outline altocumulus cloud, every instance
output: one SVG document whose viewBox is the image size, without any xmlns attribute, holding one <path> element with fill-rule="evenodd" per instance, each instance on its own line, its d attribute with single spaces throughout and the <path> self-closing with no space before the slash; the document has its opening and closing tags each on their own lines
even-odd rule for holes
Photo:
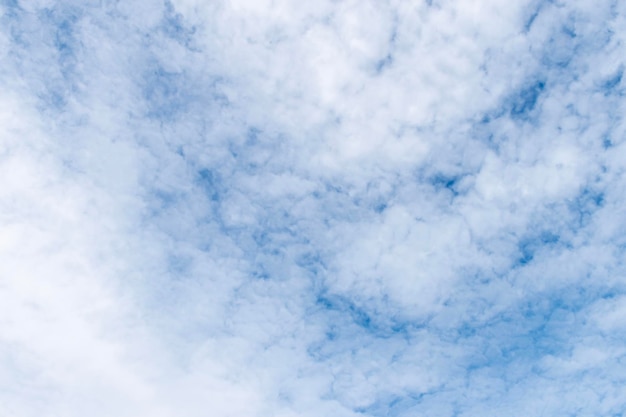
<svg viewBox="0 0 626 417">
<path fill-rule="evenodd" d="M 138 416 L 530 416 L 623 416 L 626 412 L 626 202 L 625 87 L 626 3 L 617 1 L 359 0 L 301 2 L 290 0 L 171 1 L 63 0 L 1 0 L 0 5 L 0 415 L 9 417 Z"/>
</svg>

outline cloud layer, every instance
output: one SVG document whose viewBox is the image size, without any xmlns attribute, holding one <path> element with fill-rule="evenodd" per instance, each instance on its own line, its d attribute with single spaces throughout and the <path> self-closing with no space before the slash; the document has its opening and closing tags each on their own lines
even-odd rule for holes
<svg viewBox="0 0 626 417">
<path fill-rule="evenodd" d="M 625 368 L 625 249 L 624 46 L 626 9 L 619 2 L 461 1 L 199 1 L 0 1 L 0 414 L 11 417 L 50 416 L 350 416 L 621 415 L 626 412 L 622 391 Z"/>
</svg>

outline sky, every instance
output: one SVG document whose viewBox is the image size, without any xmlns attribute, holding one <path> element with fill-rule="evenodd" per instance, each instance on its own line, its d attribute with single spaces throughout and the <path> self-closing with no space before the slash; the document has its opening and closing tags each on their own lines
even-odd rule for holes
<svg viewBox="0 0 626 417">
<path fill-rule="evenodd" d="M 626 132 L 625 109 L 626 2 L 603 0 L 318 0 L 0 0 L 0 415 L 7 417 L 343 417 L 626 416 Z"/>
</svg>

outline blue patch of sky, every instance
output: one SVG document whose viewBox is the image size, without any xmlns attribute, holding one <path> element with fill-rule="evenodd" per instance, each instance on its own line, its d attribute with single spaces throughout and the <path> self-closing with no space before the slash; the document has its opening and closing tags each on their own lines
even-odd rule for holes
<svg viewBox="0 0 626 417">
<path fill-rule="evenodd" d="M 56 10 L 45 12 L 46 19 L 41 19 L 52 23 L 56 28 L 54 38 L 54 45 L 58 51 L 60 68 L 63 75 L 67 76 L 71 70 L 76 64 L 75 50 L 78 42 L 74 34 L 74 27 L 77 23 L 78 17 L 76 12 L 61 12 L 61 16 L 56 16 Z"/>
<path fill-rule="evenodd" d="M 584 227 L 590 222 L 596 212 L 603 207 L 605 199 L 604 192 L 595 188 L 584 188 L 575 198 L 568 202 L 568 207 L 572 213 L 576 216 L 574 220 L 575 221 L 574 225 L 579 228 Z"/>
<path fill-rule="evenodd" d="M 324 309 L 322 310 L 337 312 L 350 318 L 353 323 L 369 332 L 375 332 L 378 330 L 373 317 L 369 312 L 362 308 L 357 306 L 353 301 L 345 297 L 324 295 L 319 295 L 317 299 L 317 304 Z"/>
<path fill-rule="evenodd" d="M 507 107 L 509 107 L 509 113 L 512 119 L 517 120 L 527 120 L 531 118 L 533 110 L 535 110 L 541 95 L 544 91 L 546 87 L 546 82 L 542 80 L 530 80 L 524 85 L 523 85 L 517 93 L 509 98 L 509 102 Z"/>
<path fill-rule="evenodd" d="M 393 61 L 393 57 L 391 54 L 387 54 L 385 57 L 377 61 L 375 66 L 376 74 L 380 75 L 383 71 L 392 65 Z"/>
<path fill-rule="evenodd" d="M 185 24 L 182 14 L 177 13 L 171 1 L 167 0 L 165 3 L 165 9 L 162 24 L 162 29 L 166 36 L 191 49 L 193 49 L 193 37 L 196 31 L 196 27 L 189 27 Z"/>
<path fill-rule="evenodd" d="M 370 405 L 363 407 L 358 407 L 354 410 L 355 412 L 369 416 L 395 416 L 402 415 L 408 411 L 414 410 L 422 401 L 426 397 L 432 393 L 407 393 L 403 395 L 390 394 L 384 395 L 379 395 L 377 399 Z"/>
<path fill-rule="evenodd" d="M 374 181 L 369 183 L 366 188 L 366 189 L 361 192 L 355 193 L 355 197 L 351 198 L 351 202 L 354 206 L 355 209 L 360 208 L 372 212 L 376 215 L 382 214 L 389 206 L 393 204 L 393 200 L 395 195 L 395 190 L 392 189 L 388 191 L 381 189 L 381 186 Z M 347 200 L 345 204 L 349 204 Z M 365 212 L 363 215 L 367 215 Z"/>
<path fill-rule="evenodd" d="M 299 254 L 295 259 L 296 264 L 310 275 L 311 278 L 317 280 L 318 277 L 321 278 L 326 270 L 326 266 L 321 254 L 317 251 L 305 250 L 304 253 Z"/>
<path fill-rule="evenodd" d="M 272 172 L 280 172 L 286 170 L 282 163 L 284 156 L 284 142 L 282 138 L 265 133 L 262 129 L 256 126 L 250 126 L 244 125 L 239 134 L 228 143 L 228 149 L 234 163 L 233 169 L 240 175 L 252 176 L 264 171 L 262 169 L 268 169 Z"/>
<path fill-rule="evenodd" d="M 623 91 L 619 88 L 621 84 L 624 70 L 621 66 L 615 73 L 603 82 L 601 83 L 600 87 L 606 96 L 613 94 L 617 94 L 621 95 Z"/>
<path fill-rule="evenodd" d="M 18 0 L 2 0 L 1 4 L 3 8 L 3 13 L 1 17 L 2 22 L 8 26 L 9 22 L 15 23 L 19 22 L 21 15 L 24 11 L 19 5 Z M 15 29 L 17 25 L 14 25 L 11 31 L 14 36 L 12 40 L 19 41 L 20 40 L 18 36 L 16 36 Z"/>
<path fill-rule="evenodd" d="M 197 177 L 197 181 L 200 187 L 211 201 L 216 202 L 220 202 L 221 186 L 221 182 L 216 172 L 207 168 L 203 168 L 198 172 Z"/>
<path fill-rule="evenodd" d="M 443 173 L 438 173 L 429 179 L 430 183 L 437 192 L 445 191 L 450 192 L 453 197 L 457 197 L 460 193 L 459 187 L 459 183 L 464 177 L 464 175 L 447 175 Z"/>
<path fill-rule="evenodd" d="M 315 220 L 328 227 L 341 222 L 355 222 L 365 218 L 369 218 L 373 215 L 377 216 L 385 210 L 380 205 L 387 204 L 391 200 L 391 195 L 374 188 L 364 190 L 357 190 L 350 185 L 345 183 L 341 178 L 330 180 L 321 180 L 316 182 L 315 188 L 310 195 L 315 199 L 315 203 L 319 208 L 317 213 L 319 217 Z"/>
<path fill-rule="evenodd" d="M 429 317 L 423 320 L 403 317 L 383 296 L 383 304 L 376 306 L 366 300 L 360 302 L 350 297 L 329 293 L 323 286 L 318 289 L 315 298 L 315 305 L 311 307 L 310 316 L 324 316 L 324 322 L 328 323 L 328 329 L 327 334 L 332 335 L 332 340 L 341 339 L 351 344 L 355 336 L 382 340 L 396 339 L 406 341 L 411 340 L 416 332 L 426 328 Z"/>
<path fill-rule="evenodd" d="M 569 26 L 564 26 L 552 36 L 546 46 L 545 52 L 542 57 L 542 61 L 547 68 L 552 69 L 564 70 L 568 71 L 570 65 L 575 57 L 580 46 L 580 41 L 573 29 Z"/>
<path fill-rule="evenodd" d="M 81 45 L 75 34 L 75 26 L 80 18 L 81 12 L 76 8 L 60 5 L 35 13 L 25 11 L 15 2 L 4 3 L 5 11 L 1 19 L 3 30 L 9 33 L 12 41 L 9 55 L 11 62 L 4 62 L 6 69 L 12 64 L 15 68 L 25 79 L 41 101 L 40 107 L 46 111 L 62 111 L 65 107 L 70 96 L 76 93 L 80 74 L 76 71 L 78 56 L 81 50 Z"/>
<path fill-rule="evenodd" d="M 155 211 L 151 213 L 155 214 L 174 207 L 180 200 L 181 196 L 180 193 L 155 189 L 151 193 L 151 198 L 148 200 L 150 208 Z"/>
<path fill-rule="evenodd" d="M 517 266 L 524 266 L 533 260 L 537 252 L 543 249 L 555 246 L 559 241 L 559 235 L 550 231 L 542 231 L 538 234 L 531 234 L 524 237 L 518 242 L 518 248 L 520 256 L 517 260 Z"/>
<path fill-rule="evenodd" d="M 526 33 L 530 31 L 535 21 L 539 14 L 540 14 L 543 3 L 541 2 L 540 2 L 538 7 L 537 7 L 532 11 L 524 24 L 524 30 Z"/>
<path fill-rule="evenodd" d="M 570 329 L 560 329 L 557 325 L 563 325 L 562 321 L 555 319 L 558 315 L 555 309 L 549 313 L 519 306 L 519 309 L 503 313 L 484 323 L 469 323 L 459 328 L 459 332 L 453 343 L 459 346 L 465 346 L 468 354 L 462 365 L 468 372 L 482 368 L 489 368 L 496 374 L 505 374 L 507 367 L 513 363 L 522 361 L 529 367 L 546 355 L 554 355 L 566 352 L 570 347 L 567 340 L 567 332 L 561 331 Z"/>
<path fill-rule="evenodd" d="M 614 296 L 616 289 L 600 284 L 593 286 L 570 285 L 529 295 L 506 311 L 485 322 L 467 322 L 458 328 L 456 343 L 467 344 L 469 340 L 481 354 L 470 355 L 468 367 L 488 367 L 495 369 L 515 361 L 523 361 L 530 366 L 545 355 L 559 355 L 568 354 L 573 347 L 578 332 L 584 332 L 579 313 L 600 299 Z"/>
<path fill-rule="evenodd" d="M 180 73 L 167 71 L 155 62 L 154 66 L 143 74 L 143 92 L 146 103 L 148 116 L 161 120 L 167 120 L 175 118 L 178 115 L 185 112 L 195 95 L 184 73 Z"/>
<path fill-rule="evenodd" d="M 185 256 L 180 254 L 169 254 L 167 258 L 167 269 L 168 271 L 174 279 L 187 275 L 189 271 L 193 261 L 189 256 Z"/>
<path fill-rule="evenodd" d="M 470 138 L 486 148 L 498 153 L 501 145 L 504 140 L 504 135 L 498 134 L 494 125 L 505 113 L 503 109 L 496 109 L 498 110 L 491 111 L 479 116 L 473 121 L 470 133 Z"/>
<path fill-rule="evenodd" d="M 311 246 L 306 230 L 301 229 L 295 224 L 293 216 L 287 211 L 280 208 L 266 207 L 260 204 L 255 226 L 236 229 L 222 227 L 222 232 L 231 237 L 247 256 L 251 265 L 251 275 L 252 279 L 273 280 L 288 280 L 297 268 L 303 279 L 313 282 L 320 279 L 319 274 L 325 269 L 320 255 L 314 253 L 315 248 Z M 293 267 L 285 268 L 286 263 Z"/>
<path fill-rule="evenodd" d="M 394 15 L 393 20 L 393 27 L 392 27 L 388 42 L 388 52 L 380 59 L 375 63 L 375 71 L 376 75 L 380 75 L 386 70 L 393 65 L 394 61 L 394 53 L 396 46 L 398 26 L 398 17 Z"/>
</svg>

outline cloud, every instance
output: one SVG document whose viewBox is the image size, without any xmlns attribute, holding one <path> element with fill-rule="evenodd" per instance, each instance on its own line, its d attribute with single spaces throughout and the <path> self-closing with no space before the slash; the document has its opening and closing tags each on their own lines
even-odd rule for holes
<svg viewBox="0 0 626 417">
<path fill-rule="evenodd" d="M 580 1 L 564 4 L 531 1 L 505 5 L 495 1 L 359 2 L 228 1 L 0 2 L 0 259 L 0 411 L 7 416 L 147 415 L 372 416 L 459 416 L 551 414 L 620 415 L 623 295 L 623 55 L 624 12 L 617 3 Z"/>
</svg>

